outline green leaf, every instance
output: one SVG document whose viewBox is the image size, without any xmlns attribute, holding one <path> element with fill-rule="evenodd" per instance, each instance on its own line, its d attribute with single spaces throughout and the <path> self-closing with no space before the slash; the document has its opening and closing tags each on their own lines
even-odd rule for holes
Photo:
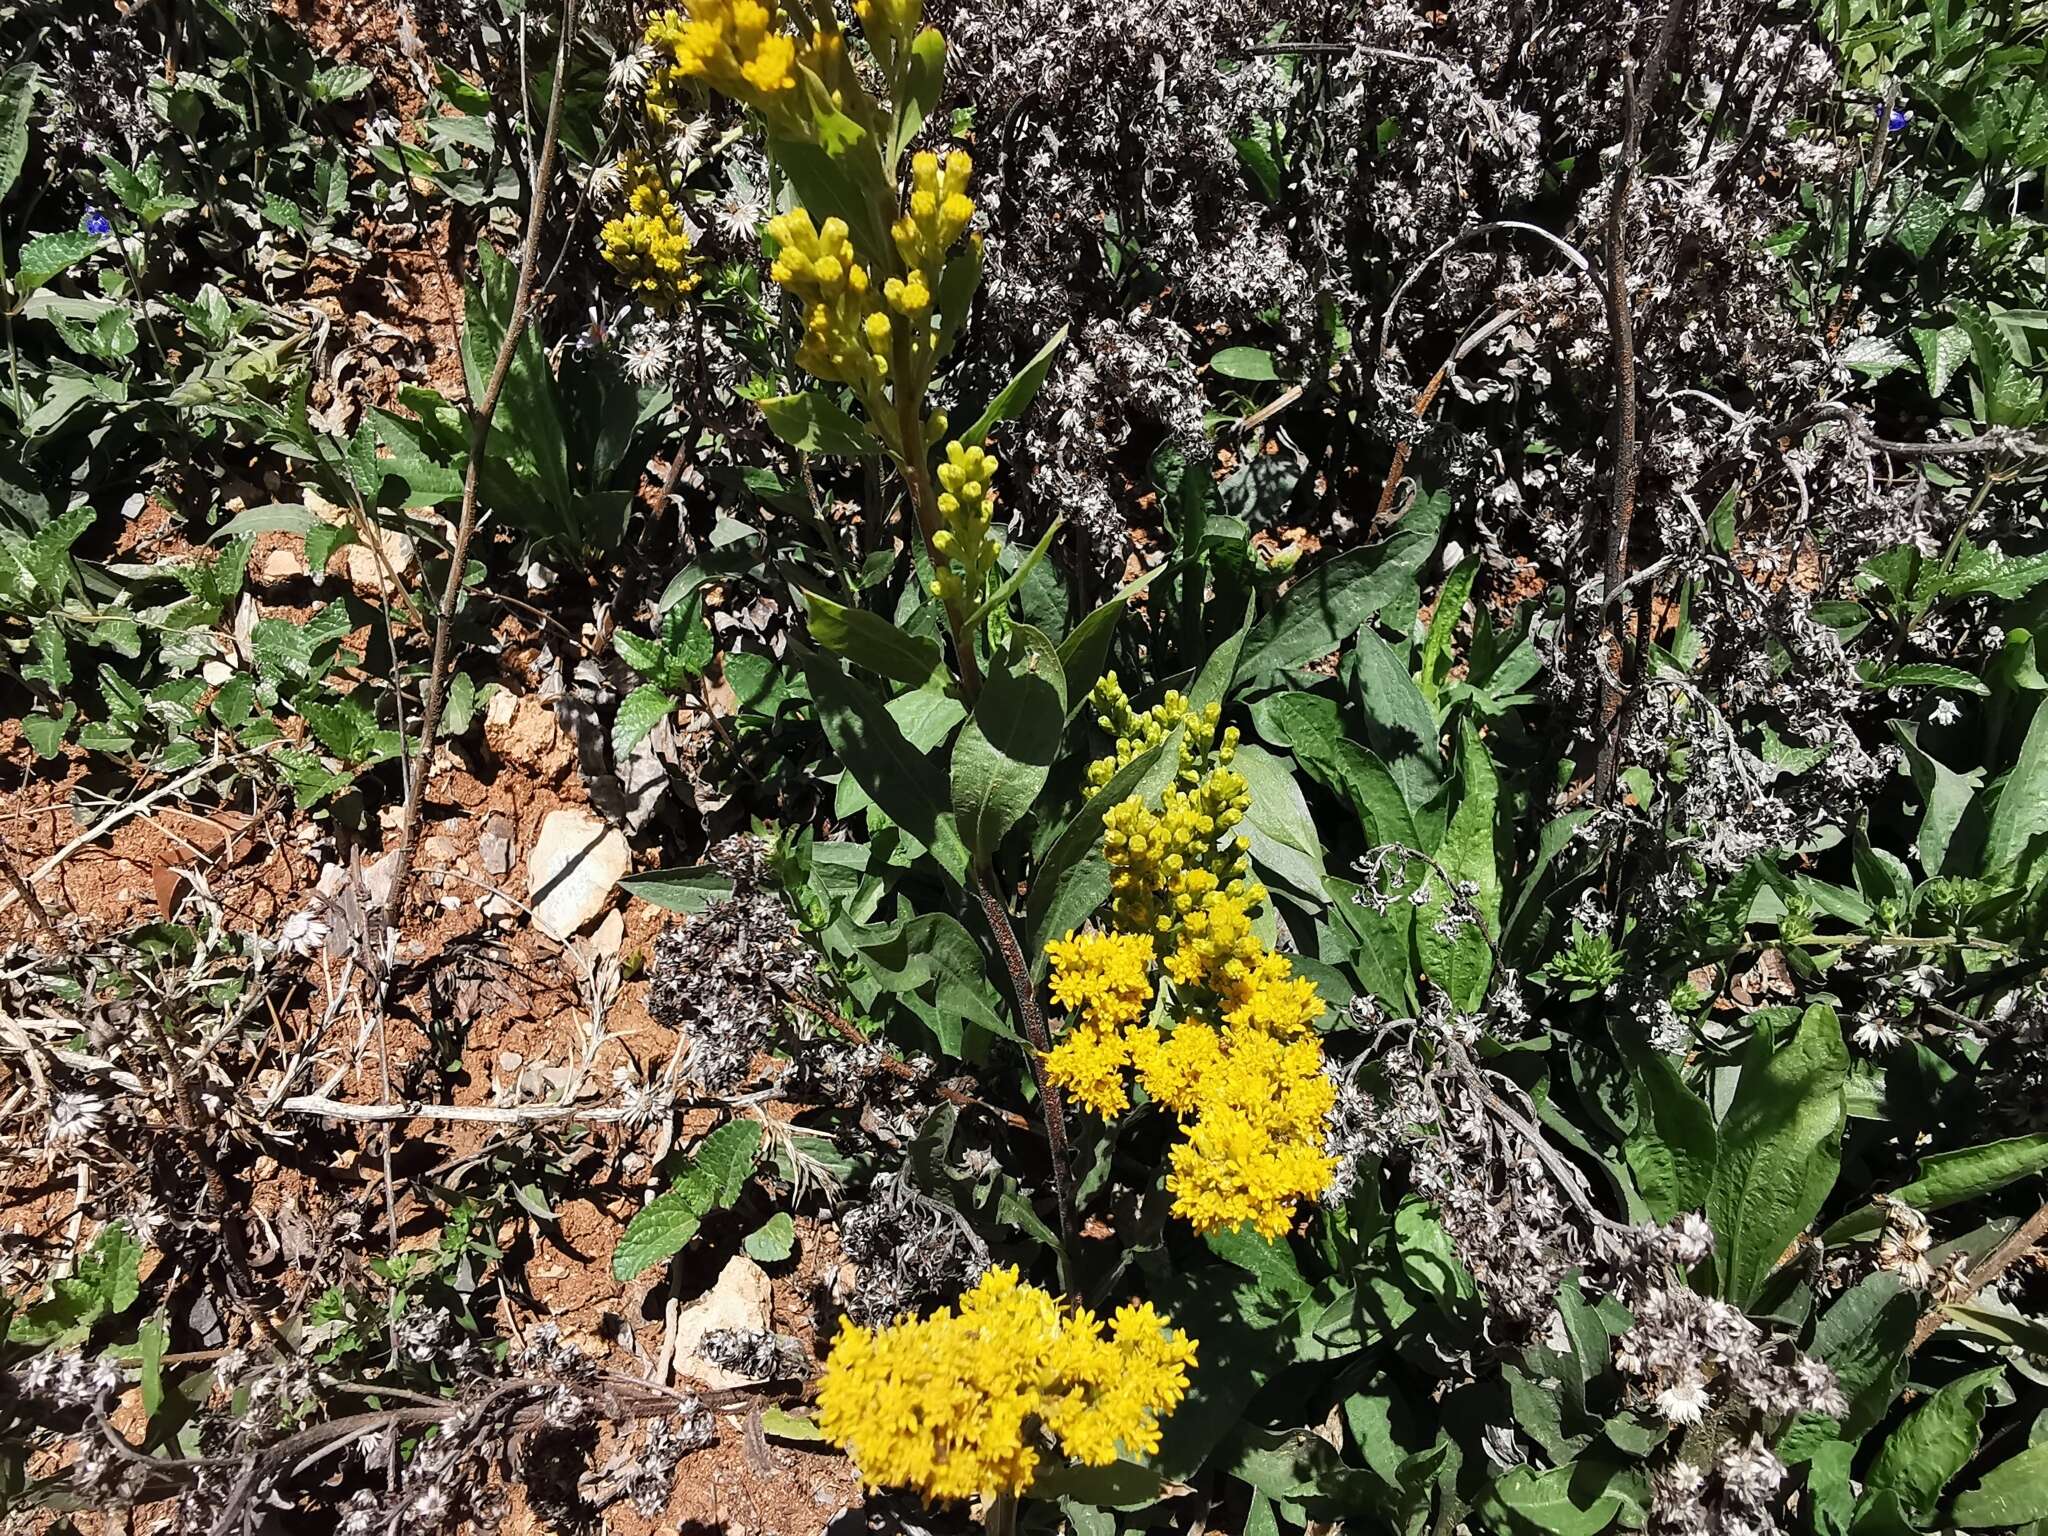
<svg viewBox="0 0 2048 1536">
<path fill-rule="evenodd" d="M 995 397 L 977 420 L 958 440 L 969 446 L 981 444 L 997 424 L 1020 417 L 1029 407 L 1047 375 L 1054 357 L 1066 341 L 1069 328 L 1064 326 L 1012 378 Z"/>
<path fill-rule="evenodd" d="M 799 588 L 808 616 L 810 633 L 820 647 L 871 671 L 916 689 L 945 677 L 944 659 L 939 647 L 929 639 L 913 636 L 880 616 L 861 609 L 845 606 L 823 595 Z"/>
<path fill-rule="evenodd" d="M 1442 843 L 1433 853 L 1451 879 L 1476 884 L 1479 890 L 1473 899 L 1490 932 L 1497 933 L 1501 889 L 1494 844 L 1494 826 L 1499 787 L 1492 760 L 1474 724 L 1461 719 L 1461 798 Z M 1471 1012 L 1484 1002 L 1493 967 L 1487 937 L 1468 921 L 1454 939 L 1442 936 L 1435 927 L 1452 910 L 1452 897 L 1433 870 L 1426 875 L 1434 895 L 1418 912 L 1414 933 L 1422 970 L 1447 991 L 1457 1009 Z"/>
<path fill-rule="evenodd" d="M 763 1433 L 780 1439 L 808 1443 L 823 1443 L 827 1437 L 813 1419 L 776 1407 L 762 1408 L 760 1422 Z"/>
<path fill-rule="evenodd" d="M 1895 1492 L 1906 1513 L 1918 1524 L 1930 1517 L 1945 1485 L 1956 1476 L 1976 1453 L 1986 1398 L 2005 1372 L 2000 1363 L 1951 1381 L 1926 1400 L 1887 1438 L 1866 1481 L 1871 1494 L 1884 1490 Z"/>
<path fill-rule="evenodd" d="M 1034 1500 L 1072 1499 L 1085 1506 L 1130 1509 L 1156 1503 L 1162 1492 L 1163 1480 L 1159 1472 L 1127 1459 L 1119 1459 L 1098 1467 L 1075 1463 L 1047 1463 L 1038 1470 L 1025 1496 Z"/>
<path fill-rule="evenodd" d="M 1818 1212 L 1838 1176 L 1846 1111 L 1847 1052 L 1836 1013 L 1824 1003 L 1807 1008 L 1788 1039 L 1777 1043 L 1768 1029 L 1757 1030 L 1720 1135 L 1720 1153 L 1707 1203 L 1707 1216 L 1717 1236 L 1721 1290 L 1724 1297 L 1743 1307 L 1754 1301 L 1781 1257 Z"/>
<path fill-rule="evenodd" d="M 634 896 L 664 910 L 687 914 L 699 913 L 708 906 L 733 894 L 733 886 L 730 876 L 709 863 L 626 876 L 618 881 L 619 887 Z"/>
<path fill-rule="evenodd" d="M 668 693 L 650 682 L 637 687 L 621 702 L 614 721 L 611 742 L 614 763 L 623 763 L 640 743 L 677 707 L 676 702 Z"/>
<path fill-rule="evenodd" d="M 1126 585 L 1119 592 L 1088 614 L 1060 643 L 1059 652 L 1070 709 L 1079 709 L 1103 673 L 1116 627 L 1131 598 L 1142 591 L 1169 566 L 1163 562 Z"/>
<path fill-rule="evenodd" d="M 1420 498 L 1389 537 L 1376 544 L 1345 553 L 1298 580 L 1258 624 L 1247 641 L 1239 668 L 1247 677 L 1259 677 L 1327 657 L 1386 605 L 1414 594 L 1416 574 L 1435 549 L 1449 499 L 1439 495 Z"/>
<path fill-rule="evenodd" d="M 962 629 L 968 632 L 976 631 L 989 614 L 1002 610 L 1007 602 L 1044 558 L 1057 534 L 1064 525 L 1064 515 L 1056 516 L 1037 543 L 998 586 L 991 591 L 963 622 Z"/>
<path fill-rule="evenodd" d="M 1028 813 L 1043 788 L 1058 750 L 1066 714 L 1065 676 L 1055 647 L 1039 629 L 1016 623 L 1008 650 L 994 667 L 977 702 L 973 716 L 956 739 L 951 768 L 952 805 L 960 834 L 977 860 L 989 860 L 1009 830 Z"/>
<path fill-rule="evenodd" d="M 1264 739 L 1291 752 L 1297 762 L 1314 777 L 1348 801 L 1372 847 L 1398 843 L 1413 847 L 1420 841 L 1411 812 L 1390 769 L 1382 759 L 1347 735 L 1337 702 L 1305 691 L 1268 695 L 1252 706 L 1252 714 Z"/>
<path fill-rule="evenodd" d="M 795 1227 L 791 1214 L 784 1211 L 775 1214 L 745 1239 L 743 1245 L 748 1256 L 763 1263 L 784 1261 L 789 1258 L 795 1248 Z"/>
<path fill-rule="evenodd" d="M 1929 396 L 1938 398 L 1944 393 L 1956 370 L 1970 355 L 1970 341 L 1960 326 L 1950 325 L 1936 329 L 1914 328 L 1912 335 L 1921 355 L 1923 371 Z"/>
<path fill-rule="evenodd" d="M 2003 781 L 1990 816 L 1983 863 L 1986 873 L 1998 873 L 2015 867 L 2036 837 L 2048 829 L 2048 706 L 2037 706 L 2014 767 Z"/>
<path fill-rule="evenodd" d="M 1452 649 L 1456 627 L 1466 606 L 1478 567 L 1478 557 L 1468 555 L 1446 579 L 1438 597 L 1423 644 L 1418 680 L 1420 688 L 1432 706 L 1438 706 L 1453 660 Z"/>
<path fill-rule="evenodd" d="M 16 307 L 51 280 L 90 255 L 100 247 L 103 237 L 81 231 L 40 236 L 27 242 L 18 251 L 18 266 L 13 278 Z"/>
<path fill-rule="evenodd" d="M 1966 1529 L 2022 1526 L 2048 1517 L 2048 1443 L 2032 1446 L 1988 1471 L 1975 1487 L 1957 1496 L 1950 1517 L 1956 1526 Z"/>
<path fill-rule="evenodd" d="M 942 90 L 946 52 L 945 38 L 936 29 L 924 28 L 912 42 L 901 88 L 898 93 L 896 118 L 892 127 L 889 164 L 893 167 L 939 102 Z"/>
<path fill-rule="evenodd" d="M 1637 1119 L 1625 1145 L 1625 1156 L 1645 1204 L 1656 1221 L 1669 1223 L 1685 1212 L 1705 1209 L 1718 1161 L 1718 1139 L 1710 1107 L 1686 1086 L 1673 1059 L 1655 1050 L 1638 1051 L 1633 1074 Z"/>
<path fill-rule="evenodd" d="M 1212 372 L 1225 377 L 1250 382 L 1272 382 L 1280 379 L 1271 353 L 1264 349 L 1246 346 L 1221 349 L 1210 358 L 1209 367 Z"/>
<path fill-rule="evenodd" d="M 1960 668 L 1936 663 L 1920 662 L 1895 665 L 1875 672 L 1864 679 L 1866 686 L 1875 689 L 1885 689 L 1897 687 L 1936 687 L 1983 695 L 1989 695 L 1990 688 L 1973 674 Z"/>
<path fill-rule="evenodd" d="M 574 535 L 568 449 L 554 381 L 536 326 L 528 325 L 513 351 L 486 447 L 486 469 L 494 471 L 495 486 L 486 485 L 490 501 L 504 510 L 520 507 L 520 523 L 566 540 Z M 510 323 L 517 279 L 517 269 L 485 241 L 478 244 L 482 289 L 466 288 L 462 341 L 463 364 L 470 401 L 481 401 Z"/>
<path fill-rule="evenodd" d="M 1915 728 L 1896 719 L 1887 722 L 1903 749 L 1914 785 L 1924 807 L 1915 845 L 1924 873 L 1930 877 L 1943 874 L 1952 841 L 1984 778 L 1979 768 L 1959 775 L 1920 749 Z"/>
<path fill-rule="evenodd" d="M 168 1329 L 161 1315 L 154 1315 L 143 1323 L 138 1331 L 137 1341 L 141 1402 L 146 1419 L 153 1419 L 162 1405 L 163 1397 L 162 1361 L 167 1349 Z"/>
<path fill-rule="evenodd" d="M 2036 1133 L 1923 1157 L 1917 1178 L 1893 1192 L 1895 1198 L 1922 1212 L 1932 1212 L 1954 1204 L 1981 1198 L 2018 1180 L 2048 1169 L 2048 1133 Z M 1822 1241 L 1831 1246 L 1875 1237 L 1882 1229 L 1884 1217 L 1874 1202 L 1840 1218 L 1823 1232 Z"/>
<path fill-rule="evenodd" d="M 1178 737 L 1170 734 L 1166 742 L 1146 750 L 1116 772 L 1105 786 L 1090 796 L 1043 854 L 1027 900 L 1026 926 L 1033 956 L 1040 956 L 1046 943 L 1075 929 L 1110 896 L 1109 876 L 1099 845 L 1106 810 L 1135 794 L 1144 794 L 1152 777 L 1168 778 L 1177 767 Z"/>
<path fill-rule="evenodd" d="M 14 66 L 0 76 L 0 199 L 11 191 L 25 163 L 29 147 L 29 126 L 35 98 L 40 82 L 36 68 L 31 62 Z"/>
<path fill-rule="evenodd" d="M 967 854 L 946 807 L 949 794 L 929 753 L 913 746 L 889 711 L 871 691 L 846 673 L 837 661 L 815 652 L 802 657 L 802 667 L 814 701 L 818 723 L 835 753 L 859 786 L 892 821 L 921 843 L 964 885 L 967 871 Z"/>
<path fill-rule="evenodd" d="M 798 451 L 856 458 L 871 456 L 880 450 L 867 428 L 842 408 L 830 395 L 818 390 L 759 400 L 758 405 L 774 433 Z"/>
<path fill-rule="evenodd" d="M 681 1251 L 694 1236 L 705 1215 L 735 1201 L 753 1172 L 762 1137 L 762 1125 L 752 1118 L 729 1121 L 703 1140 L 674 1184 L 633 1217 L 615 1248 L 612 1273 L 620 1282 L 628 1282 Z"/>
<path fill-rule="evenodd" d="M 309 93 L 315 102 L 330 102 L 344 100 L 359 94 L 370 86 L 374 79 L 373 71 L 361 65 L 338 65 L 319 70 L 311 77 Z"/>
<path fill-rule="evenodd" d="M 1504 1517 L 1507 1524 L 1563 1536 L 1599 1536 L 1623 1510 L 1625 1499 L 1611 1488 L 1613 1469 L 1581 1462 L 1538 1473 L 1525 1466 L 1514 1467 L 1501 1475 L 1480 1502 L 1480 1510 Z"/>
<path fill-rule="evenodd" d="M 1242 826 L 1254 861 L 1281 883 L 1311 898 L 1322 894 L 1326 873 L 1324 852 L 1299 784 L 1287 765 L 1272 754 L 1254 745 L 1241 745 L 1231 763 L 1247 780 L 1252 803 Z"/>
</svg>

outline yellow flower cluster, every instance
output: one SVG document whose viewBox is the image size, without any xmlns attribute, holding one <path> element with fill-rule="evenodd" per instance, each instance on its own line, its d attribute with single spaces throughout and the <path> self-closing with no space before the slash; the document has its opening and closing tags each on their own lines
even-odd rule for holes
<svg viewBox="0 0 2048 1536">
<path fill-rule="evenodd" d="M 848 384 L 865 392 L 874 389 L 887 374 L 890 349 L 890 322 L 874 305 L 870 275 L 855 254 L 844 220 L 829 217 L 822 228 L 815 226 L 808 211 L 800 207 L 767 220 L 766 230 L 779 247 L 770 275 L 803 304 L 807 332 L 798 352 L 798 364 L 819 378 Z"/>
<path fill-rule="evenodd" d="M 647 85 L 645 109 L 655 124 L 666 124 L 681 109 L 683 93 L 692 82 L 701 82 L 762 112 L 780 128 L 793 124 L 800 42 L 778 7 L 758 0 L 686 0 L 686 12 L 671 8 L 655 12 L 644 29 L 643 40 L 660 60 Z"/>
<path fill-rule="evenodd" d="M 1168 690 L 1161 703 L 1144 712 L 1135 712 L 1114 671 L 1109 671 L 1096 684 L 1092 695 L 1099 709 L 1097 723 L 1115 742 L 1113 753 L 1090 764 L 1087 777 L 1092 792 L 1105 786 L 1114 774 L 1144 752 L 1162 743 L 1175 728 L 1183 728 L 1179 749 L 1179 773 L 1185 783 L 1199 776 L 1215 742 L 1220 721 L 1220 706 L 1212 703 L 1197 712 L 1188 698 L 1177 690 Z"/>
<path fill-rule="evenodd" d="M 898 367 L 896 346 L 900 322 L 913 389 L 921 389 L 931 362 L 931 306 L 945 252 L 972 214 L 973 206 L 962 191 L 972 170 L 968 156 L 955 151 L 946 158 L 944 202 L 938 214 L 919 216 L 920 199 L 934 200 L 940 175 L 937 157 L 927 152 L 914 157 L 912 211 L 895 228 L 899 252 L 911 227 L 911 247 L 938 262 L 884 279 L 879 293 L 851 240 L 847 223 L 833 216 L 819 228 L 801 206 L 768 221 L 767 230 L 780 247 L 771 275 L 804 306 L 806 333 L 798 355 L 798 364 L 818 378 L 854 386 L 879 424 L 887 426 L 889 414 L 881 391 Z M 953 459 L 952 464 L 960 483 L 985 492 L 987 481 Z M 965 509 L 969 500 L 957 486 L 952 491 Z M 986 515 L 977 498 L 972 509 Z"/>
<path fill-rule="evenodd" d="M 1153 940 L 1148 934 L 1089 933 L 1054 941 L 1046 947 L 1052 968 L 1051 994 L 1055 1003 L 1071 1012 L 1067 1030 L 1045 1058 L 1048 1074 L 1078 1102 L 1099 1115 L 1110 1116 L 1129 1106 L 1124 1074 L 1131 1059 L 1123 1031 L 1144 1019 L 1154 993 L 1150 973 L 1154 958 Z"/>
<path fill-rule="evenodd" d="M 891 227 L 892 239 L 908 275 L 900 292 L 892 288 L 888 294 L 892 306 L 908 317 L 929 310 L 931 293 L 950 250 L 971 220 L 976 206 L 966 194 L 972 171 L 972 159 L 965 151 L 949 151 L 943 163 L 931 152 L 919 152 L 912 160 L 912 192 L 904 215 Z"/>
<path fill-rule="evenodd" d="M 946 525 L 934 535 L 933 546 L 938 556 L 950 563 L 938 571 L 931 586 L 934 594 L 950 602 L 978 602 L 997 559 L 997 544 L 990 534 L 992 497 L 990 483 L 998 462 L 978 446 L 965 446 L 956 440 L 946 443 L 946 460 L 936 471 L 941 490 L 936 502 Z"/>
<path fill-rule="evenodd" d="M 1086 1309 L 1068 1309 L 1046 1291 L 1020 1282 L 1015 1268 L 989 1269 L 953 1310 L 871 1331 L 844 1320 L 823 1370 L 818 1395 L 820 1428 L 853 1457 L 867 1487 L 913 1487 L 927 1500 L 1020 1493 L 1033 1481 L 1043 1437 L 1049 1435 L 1069 1458 L 1087 1465 L 1108 1465 L 1122 1451 L 1137 1458 L 1157 1453 L 1160 1416 L 1170 1414 L 1185 1395 L 1196 1346 L 1145 1302 L 1122 1307 L 1107 1326 Z"/>
<path fill-rule="evenodd" d="M 628 154 L 621 168 L 626 195 L 625 211 L 602 226 L 601 252 L 606 262 L 619 272 L 629 288 L 657 309 L 674 308 L 698 285 L 680 210 L 670 196 L 661 171 L 637 154 Z"/>
<path fill-rule="evenodd" d="M 1110 934 L 1072 936 L 1047 948 L 1053 964 L 1053 1000 L 1077 1015 L 1045 1061 L 1048 1078 L 1086 1107 L 1107 1116 L 1128 1107 L 1125 1070 L 1183 1123 L 1184 1139 L 1173 1148 L 1168 1182 L 1176 1212 L 1204 1232 L 1248 1224 L 1270 1239 L 1288 1230 L 1296 1203 L 1325 1189 L 1335 1165 L 1325 1150 L 1326 1120 L 1336 1097 L 1312 1026 L 1324 1009 L 1317 989 L 1255 935 L 1251 915 L 1266 893 L 1250 879 L 1246 840 L 1235 832 L 1251 806 L 1247 782 L 1228 765 L 1237 745 L 1234 729 L 1217 738 L 1214 711 L 1195 712 L 1176 694 L 1150 712 L 1135 713 L 1111 676 L 1096 690 L 1105 728 L 1117 731 L 1117 756 L 1096 765 L 1100 779 L 1184 724 L 1179 780 L 1165 790 L 1157 813 L 1135 796 L 1105 814 L 1104 853 L 1111 873 Z M 1157 954 L 1182 1017 L 1170 1031 L 1137 1022 L 1150 999 L 1150 979 L 1128 974 L 1138 955 L 1147 964 Z"/>
</svg>

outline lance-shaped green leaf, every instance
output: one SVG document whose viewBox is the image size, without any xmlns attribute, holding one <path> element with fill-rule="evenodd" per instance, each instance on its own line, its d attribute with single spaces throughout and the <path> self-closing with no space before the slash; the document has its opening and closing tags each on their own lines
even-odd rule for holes
<svg viewBox="0 0 2048 1536">
<path fill-rule="evenodd" d="M 1053 359 L 1068 338 L 1068 328 L 1063 326 L 1011 379 L 995 397 L 977 420 L 958 439 L 969 446 L 981 444 L 998 423 L 1019 417 L 1028 409 L 1047 375 Z"/>
<path fill-rule="evenodd" d="M 932 854 L 956 880 L 966 881 L 967 855 L 946 805 L 946 788 L 929 753 L 914 746 L 884 703 L 834 659 L 812 651 L 800 658 L 822 731 L 847 771 L 881 810 Z"/>
<path fill-rule="evenodd" d="M 1759 1029 L 1745 1061 L 1734 1099 L 1720 1131 L 1720 1151 L 1706 1211 L 1717 1237 L 1722 1294 L 1740 1306 L 1753 1302 L 1782 1255 L 1815 1217 L 1838 1176 L 1846 1108 L 1847 1054 L 1838 1017 L 1830 1006 L 1816 1003 L 1805 1011 L 1787 1038 L 1775 1041 L 1768 1029 Z"/>
<path fill-rule="evenodd" d="M 1040 630 L 1019 623 L 1013 627 L 1010 644 L 994 666 L 969 721 L 956 739 L 951 774 L 953 812 L 961 836 L 977 860 L 989 859 L 1005 835 L 1028 812 L 1044 786 L 1059 745 L 1066 714 L 1064 674 L 1055 645 Z"/>
<path fill-rule="evenodd" d="M 1921 1161 L 1917 1178 L 1892 1192 L 1894 1198 L 1925 1213 L 1983 1197 L 2020 1179 L 2048 1169 L 2048 1133 L 2035 1133 L 1928 1156 Z M 1843 1216 L 1822 1233 L 1823 1242 L 1832 1245 L 1876 1237 L 1883 1227 L 1882 1212 L 1874 1202 Z"/>
<path fill-rule="evenodd" d="M 824 649 L 870 671 L 917 689 L 943 674 L 943 658 L 938 646 L 928 639 L 910 635 L 892 622 L 868 611 L 843 605 L 821 594 L 799 589 L 807 611 L 812 638 Z"/>
</svg>

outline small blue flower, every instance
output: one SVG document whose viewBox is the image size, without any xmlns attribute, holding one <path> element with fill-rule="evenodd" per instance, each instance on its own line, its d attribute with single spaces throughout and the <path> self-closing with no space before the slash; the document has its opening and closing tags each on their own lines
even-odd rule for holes
<svg viewBox="0 0 2048 1536">
<path fill-rule="evenodd" d="M 83 223 L 84 231 L 95 236 L 106 236 L 112 232 L 112 225 L 110 220 L 95 208 L 88 206 Z"/>
<path fill-rule="evenodd" d="M 1894 134 L 1904 131 L 1911 121 L 1911 114 L 1903 109 L 1894 109 L 1889 112 L 1888 125 L 1888 131 Z"/>
</svg>

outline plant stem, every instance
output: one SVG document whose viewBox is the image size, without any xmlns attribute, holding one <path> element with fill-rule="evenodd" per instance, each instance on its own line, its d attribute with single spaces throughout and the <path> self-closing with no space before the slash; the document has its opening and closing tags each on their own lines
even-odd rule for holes
<svg viewBox="0 0 2048 1536">
<path fill-rule="evenodd" d="M 906 390 L 896 404 L 901 450 L 900 467 L 909 486 L 927 548 L 936 567 L 944 561 L 933 542 L 942 525 L 929 474 L 928 451 L 918 397 Z M 957 669 L 965 699 L 971 704 L 983 684 L 971 634 L 966 630 L 965 615 L 957 602 L 949 598 L 943 602 L 958 659 Z"/>
<path fill-rule="evenodd" d="M 454 618 L 476 524 L 479 473 L 492 422 L 528 318 L 548 185 L 551 179 L 564 98 L 568 56 L 575 27 L 578 0 L 565 0 L 547 119 L 532 188 L 512 308 L 491 374 L 473 415 L 460 514 L 437 616 L 434 644 L 420 724 L 419 762 L 409 779 L 396 869 L 384 911 L 385 923 L 395 929 L 401 917 L 415 857 L 418 829 L 444 701 Z"/>
<path fill-rule="evenodd" d="M 982 867 L 973 870 L 974 890 L 1008 973 L 1017 1013 L 1028 1039 L 1027 1058 L 1044 1111 L 1064 1248 L 1063 1270 L 1070 1262 L 1079 1234 L 1062 1095 L 1045 1075 L 1042 1057 L 1052 1048 L 1048 1028 L 1036 1001 L 1035 986 L 1012 920 Z"/>
<path fill-rule="evenodd" d="M 1979 1269 L 1969 1276 L 1966 1290 L 1963 1295 L 1932 1309 L 1921 1318 L 1907 1351 L 1909 1355 L 1915 1352 L 1942 1326 L 1948 1307 L 1962 1305 L 1999 1279 L 2008 1268 L 2032 1251 L 2048 1234 L 2048 1202 L 2044 1204 L 1996 1248 Z"/>
</svg>

